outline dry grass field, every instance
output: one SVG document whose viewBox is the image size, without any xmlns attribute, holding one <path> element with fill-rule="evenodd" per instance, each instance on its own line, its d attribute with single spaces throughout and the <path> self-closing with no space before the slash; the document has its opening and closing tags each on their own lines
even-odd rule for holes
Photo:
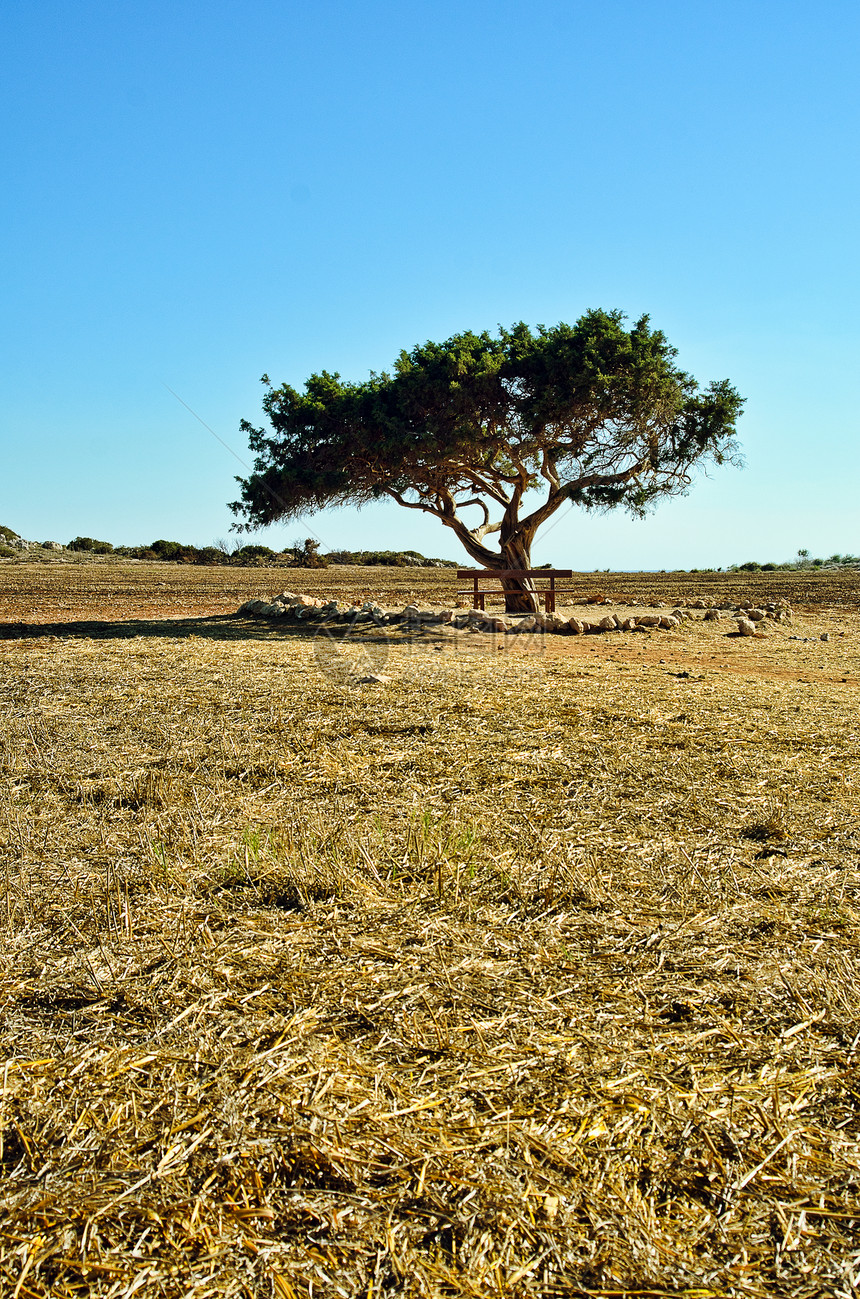
<svg viewBox="0 0 860 1299">
<path fill-rule="evenodd" d="M 796 616 L 758 641 L 730 636 L 733 624 L 695 621 L 670 632 L 578 638 L 380 631 L 327 635 L 230 616 L 242 600 L 284 588 L 395 601 L 452 598 L 450 571 L 336 569 L 322 573 L 8 561 L 0 565 L 0 925 L 2 936 L 0 1292 L 13 1298 L 271 1296 L 281 1299 L 474 1296 L 854 1296 L 860 1288 L 860 575 L 581 575 L 583 598 L 596 589 L 676 603 L 694 595 L 792 599 Z M 369 667 L 389 680 L 362 684 Z"/>
</svg>

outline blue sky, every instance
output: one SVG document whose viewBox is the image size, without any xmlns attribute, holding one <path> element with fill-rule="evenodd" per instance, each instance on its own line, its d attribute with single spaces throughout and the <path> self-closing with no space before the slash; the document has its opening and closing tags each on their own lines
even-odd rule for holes
<svg viewBox="0 0 860 1299">
<path fill-rule="evenodd" d="M 682 568 L 860 549 L 855 501 L 860 475 L 858 399 L 860 9 L 854 3 L 781 0 L 585 0 L 263 3 L 33 1 L 4 10 L 0 88 L 2 276 L 0 283 L 0 521 L 39 541 L 85 534 L 131 545 L 163 537 L 204 544 L 228 535 L 238 462 L 249 458 L 238 420 L 259 416 L 262 372 L 297 385 L 322 367 L 355 379 L 388 367 L 401 348 L 464 330 L 574 320 L 590 306 L 650 314 L 700 381 L 728 377 L 748 399 L 739 429 L 747 468 L 719 470 L 642 523 L 572 512 L 545 531 L 533 558 L 576 568 Z M 439 525 L 393 506 L 323 513 L 258 534 L 274 547 L 314 532 L 328 548 L 406 547 L 461 559 L 458 542 Z M 211 435 L 167 389 L 172 389 L 235 453 Z"/>
</svg>

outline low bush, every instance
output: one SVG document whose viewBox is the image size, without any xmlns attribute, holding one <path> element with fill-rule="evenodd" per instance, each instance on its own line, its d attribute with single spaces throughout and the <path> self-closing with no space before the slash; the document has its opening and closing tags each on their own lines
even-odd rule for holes
<svg viewBox="0 0 860 1299">
<path fill-rule="evenodd" d="M 415 550 L 395 551 L 361 551 L 355 552 L 343 550 L 327 552 L 324 557 L 329 563 L 343 565 L 387 566 L 404 567 L 458 567 L 457 561 L 432 558 L 427 558 Z"/>
<path fill-rule="evenodd" d="M 276 557 L 276 552 L 269 547 L 262 545 L 253 544 L 241 547 L 230 556 L 231 562 L 239 564 L 254 563 L 260 561 L 273 561 Z"/>
<path fill-rule="evenodd" d="M 211 566 L 221 565 L 225 564 L 226 560 L 225 554 L 217 547 L 211 546 L 200 548 L 195 548 L 194 553 L 193 562 L 198 565 Z"/>
<path fill-rule="evenodd" d="M 87 552 L 97 554 L 110 554 L 114 552 L 114 548 L 112 544 L 108 542 L 99 540 L 89 537 L 78 536 L 67 544 L 67 549 L 76 552 Z"/>
</svg>

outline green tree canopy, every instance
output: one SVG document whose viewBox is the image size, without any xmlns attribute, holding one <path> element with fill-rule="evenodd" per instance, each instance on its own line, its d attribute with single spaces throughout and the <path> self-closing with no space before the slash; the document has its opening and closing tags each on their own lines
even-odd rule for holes
<svg viewBox="0 0 860 1299">
<path fill-rule="evenodd" d="M 490 570 L 530 568 L 532 543 L 539 528 L 568 500 L 588 509 L 624 508 L 641 517 L 661 498 L 685 492 L 697 465 L 738 460 L 734 429 L 744 401 L 726 379 L 703 388 L 675 364 L 676 351 L 644 316 L 627 330 L 622 312 L 591 310 L 573 325 L 500 328 L 497 336 L 467 332 L 401 352 L 391 373 L 373 373 L 358 384 L 324 371 L 309 378 L 301 392 L 285 384 L 275 388 L 264 375 L 266 429 L 241 422 L 255 456 L 254 471 L 241 482 L 241 499 L 231 506 L 246 530 L 334 505 L 358 505 L 388 497 L 405 507 L 433 515 L 454 532 L 472 559 Z"/>
</svg>

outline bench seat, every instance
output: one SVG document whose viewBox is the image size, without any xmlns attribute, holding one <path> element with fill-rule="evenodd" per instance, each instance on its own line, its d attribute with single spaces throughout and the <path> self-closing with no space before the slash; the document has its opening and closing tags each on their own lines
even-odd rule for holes
<svg viewBox="0 0 860 1299">
<path fill-rule="evenodd" d="M 472 580 L 473 585 L 470 590 L 458 591 L 458 595 L 471 595 L 474 608 L 485 610 L 485 600 L 487 596 L 502 596 L 506 594 L 502 585 L 501 589 L 482 586 L 481 583 L 493 580 L 502 583 L 506 579 L 530 579 L 535 585 L 535 594 L 538 599 L 542 600 L 547 613 L 556 612 L 556 595 L 568 593 L 573 590 L 556 586 L 556 580 L 570 580 L 573 575 L 572 570 L 539 569 L 535 570 L 500 570 L 494 571 L 482 569 L 480 570 L 458 570 L 458 581 Z M 549 586 L 537 586 L 539 580 L 549 581 Z"/>
</svg>

